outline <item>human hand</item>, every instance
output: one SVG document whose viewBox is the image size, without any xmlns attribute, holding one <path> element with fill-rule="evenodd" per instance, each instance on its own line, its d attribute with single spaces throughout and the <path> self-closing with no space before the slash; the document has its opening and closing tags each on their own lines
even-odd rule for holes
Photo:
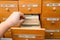
<svg viewBox="0 0 60 40">
<path fill-rule="evenodd" d="M 22 24 L 23 23 L 25 18 L 23 13 L 19 12 L 13 12 L 7 19 L 6 21 L 5 21 L 8 25 L 13 26 L 19 23 Z"/>
</svg>

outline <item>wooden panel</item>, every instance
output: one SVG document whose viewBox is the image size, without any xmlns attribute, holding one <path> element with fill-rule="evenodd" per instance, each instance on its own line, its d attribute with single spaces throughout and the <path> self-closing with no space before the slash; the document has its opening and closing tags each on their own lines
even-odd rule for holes
<svg viewBox="0 0 60 40">
<path fill-rule="evenodd" d="M 17 3 L 19 2 L 15 1 L 0 1 L 0 16 L 3 20 L 3 18 L 7 18 L 12 12 L 17 11 L 18 11 L 18 4 Z"/>
<path fill-rule="evenodd" d="M 28 27 L 23 27 L 19 28 L 12 28 L 11 32 L 12 30 L 12 34 L 13 40 L 44 40 L 44 34 L 45 36 L 44 29 L 42 29 L 35 27 L 36 28 Z"/>
<path fill-rule="evenodd" d="M 52 29 L 50 30 L 55 29 L 60 29 L 60 21 L 51 21 L 43 20 L 42 18 L 42 27 L 46 28 L 47 29 Z M 53 22 L 55 23 L 52 23 Z"/>
<path fill-rule="evenodd" d="M 48 39 L 49 39 L 53 38 L 53 34 L 48 32 L 45 33 L 45 38 Z"/>
<path fill-rule="evenodd" d="M 59 17 L 60 13 L 59 9 L 60 11 L 60 7 L 59 3 L 60 5 L 60 0 L 43 0 L 42 9 L 42 11 L 43 15 L 41 16 L 46 17 Z"/>
<path fill-rule="evenodd" d="M 54 38 L 56 38 L 60 39 L 60 32 L 55 32 L 54 34 Z"/>
<path fill-rule="evenodd" d="M 60 8 L 60 4 L 59 6 L 60 2 L 60 0 L 43 0 L 42 11 L 41 19 L 42 23 L 42 27 L 45 27 L 47 29 L 60 29 L 60 24 L 59 26 L 60 22 L 60 10 L 59 12 Z"/>
<path fill-rule="evenodd" d="M 53 38 L 51 39 L 60 39 L 60 32 L 46 32 L 45 38 L 49 39 Z"/>
<path fill-rule="evenodd" d="M 40 14 L 41 12 L 41 0 L 20 0 L 19 3 L 19 11 L 20 11 L 26 14 Z"/>
</svg>

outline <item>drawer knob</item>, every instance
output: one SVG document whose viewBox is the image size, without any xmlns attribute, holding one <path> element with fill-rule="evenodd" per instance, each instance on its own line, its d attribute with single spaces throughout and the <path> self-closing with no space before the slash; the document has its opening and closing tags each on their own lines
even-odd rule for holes
<svg viewBox="0 0 60 40">
<path fill-rule="evenodd" d="M 56 7 L 53 7 L 53 11 L 56 11 Z"/>
<path fill-rule="evenodd" d="M 26 7 L 25 3 L 24 5 L 23 3 L 22 7 Z"/>
<path fill-rule="evenodd" d="M 26 40 L 28 40 L 27 38 Z"/>
<path fill-rule="evenodd" d="M 31 11 L 31 8 L 29 6 L 28 11 Z"/>
<path fill-rule="evenodd" d="M 6 8 L 6 11 L 9 11 L 9 8 Z"/>
<path fill-rule="evenodd" d="M 54 22 L 56 21 L 51 21 L 52 24 L 56 23 Z"/>
<path fill-rule="evenodd" d="M 51 36 L 53 36 L 53 33 L 50 33 Z"/>
</svg>

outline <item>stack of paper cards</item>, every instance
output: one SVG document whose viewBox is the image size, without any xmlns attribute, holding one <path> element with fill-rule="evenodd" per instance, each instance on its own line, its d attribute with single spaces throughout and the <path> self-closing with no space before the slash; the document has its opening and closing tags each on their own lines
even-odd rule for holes
<svg viewBox="0 0 60 40">
<path fill-rule="evenodd" d="M 23 24 L 21 25 L 24 26 L 39 26 L 40 24 L 39 20 L 39 16 L 37 15 L 25 15 L 25 20 Z"/>
</svg>

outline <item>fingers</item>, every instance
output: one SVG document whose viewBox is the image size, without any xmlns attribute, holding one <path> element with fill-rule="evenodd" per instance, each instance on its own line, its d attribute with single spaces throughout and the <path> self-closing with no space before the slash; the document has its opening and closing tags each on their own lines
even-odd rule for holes
<svg viewBox="0 0 60 40">
<path fill-rule="evenodd" d="M 22 19 L 26 19 L 25 18 L 24 16 L 20 16 L 20 20 Z"/>
<path fill-rule="evenodd" d="M 26 19 L 21 19 L 20 22 L 21 25 L 25 20 Z"/>
<path fill-rule="evenodd" d="M 25 17 L 23 13 L 21 12 L 13 12 L 10 17 L 13 17 L 20 20 L 23 19 L 25 19 Z"/>
<path fill-rule="evenodd" d="M 25 17 L 23 13 L 20 13 L 20 20 L 23 19 L 25 19 Z"/>
</svg>

